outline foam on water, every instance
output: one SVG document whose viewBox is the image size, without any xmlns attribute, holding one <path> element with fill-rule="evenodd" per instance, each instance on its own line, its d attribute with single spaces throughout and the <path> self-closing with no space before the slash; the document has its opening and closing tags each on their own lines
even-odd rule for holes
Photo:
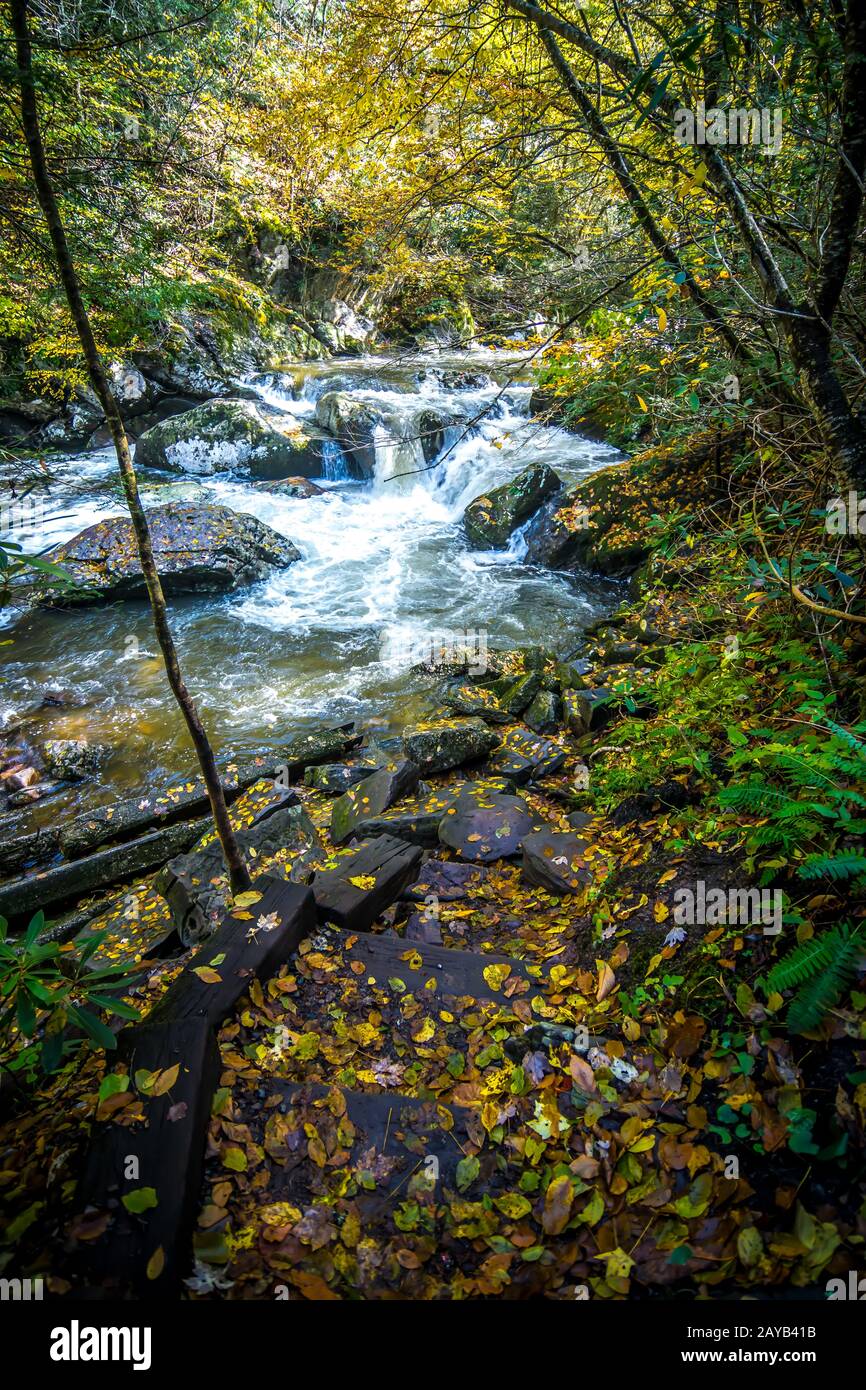
<svg viewBox="0 0 866 1390">
<path fill-rule="evenodd" d="M 542 642 L 562 650 L 572 648 L 581 629 L 614 599 L 612 582 L 574 579 L 526 566 L 522 531 L 501 551 L 473 551 L 460 521 L 466 504 L 534 463 L 548 463 L 569 481 L 617 458 L 608 447 L 529 420 L 529 385 L 513 378 L 516 368 L 499 354 L 479 353 L 399 361 L 385 357 L 295 365 L 252 381 L 265 404 L 311 421 L 324 390 L 350 390 L 377 413 L 375 476 L 366 484 L 348 480 L 345 460 L 336 443 L 327 451 L 322 495 L 294 500 L 233 473 L 194 478 L 146 473 L 141 480 L 146 505 L 177 499 L 210 500 L 256 516 L 296 544 L 302 560 L 238 595 L 176 601 L 171 616 L 186 673 L 217 743 L 227 742 L 238 756 L 297 726 L 327 720 L 383 718 L 395 726 L 421 712 L 431 681 L 406 674 L 433 642 L 481 632 L 490 647 Z M 187 741 L 165 689 L 145 604 L 128 604 L 70 614 L 35 614 L 16 629 L 13 649 L 7 649 L 9 699 L 21 707 L 48 684 L 70 686 L 87 680 L 92 702 L 85 718 L 120 749 L 108 772 L 116 783 L 139 785 L 176 766 Z M 51 465 L 55 478 L 37 545 L 22 536 L 29 549 L 66 539 L 99 518 L 124 512 L 112 453 L 101 449 Z M 448 420 L 443 447 L 432 465 L 425 462 L 418 421 L 427 409 Z M 490 373 L 499 380 L 465 390 L 443 385 L 429 368 Z M 142 658 L 126 660 L 133 638 Z"/>
</svg>

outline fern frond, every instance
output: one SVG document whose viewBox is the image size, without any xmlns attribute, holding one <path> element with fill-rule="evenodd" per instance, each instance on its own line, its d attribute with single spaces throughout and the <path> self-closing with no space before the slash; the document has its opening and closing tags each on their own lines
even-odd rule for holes
<svg viewBox="0 0 866 1390">
<path fill-rule="evenodd" d="M 762 783 L 751 782 L 723 788 L 719 795 L 720 804 L 723 808 L 755 814 L 771 812 L 777 814 L 780 808 L 800 805 L 789 794 Z"/>
<path fill-rule="evenodd" d="M 798 868 L 798 876 L 809 880 L 824 877 L 839 881 L 866 874 L 866 854 L 854 852 L 831 855 L 812 854 L 807 857 Z"/>
<path fill-rule="evenodd" d="M 800 944 L 791 951 L 772 968 L 767 977 L 767 984 L 770 991 L 780 993 L 784 990 L 800 986 L 819 972 L 825 969 L 832 959 L 834 947 L 830 939 L 833 933 L 828 932 Z"/>
<path fill-rule="evenodd" d="M 865 948 L 859 934 L 852 934 L 841 946 L 836 948 L 829 965 L 800 989 L 789 1007 L 786 1019 L 790 1031 L 800 1034 L 812 1031 L 819 1027 L 826 1015 L 841 999 L 855 979 L 859 958 Z"/>
<path fill-rule="evenodd" d="M 866 764 L 866 744 L 851 731 L 826 717 L 826 724 L 838 739 L 846 744 Z M 858 725 L 854 727 L 862 730 L 862 725 Z"/>
</svg>

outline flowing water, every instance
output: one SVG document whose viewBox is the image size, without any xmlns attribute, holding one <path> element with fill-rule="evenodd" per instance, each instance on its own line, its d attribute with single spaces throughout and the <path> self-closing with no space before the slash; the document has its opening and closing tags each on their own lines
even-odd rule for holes
<svg viewBox="0 0 866 1390">
<path fill-rule="evenodd" d="M 293 364 L 251 382 L 268 405 L 312 421 L 319 395 L 334 388 L 355 393 L 377 413 L 374 478 L 353 482 L 338 445 L 331 446 L 324 461 L 323 496 L 291 500 L 231 474 L 197 479 L 143 471 L 140 480 L 146 506 L 177 499 L 211 500 L 256 516 L 294 542 L 303 559 L 252 588 L 225 597 L 176 599 L 170 607 L 183 668 L 217 746 L 239 758 L 279 744 L 297 729 L 355 720 L 359 728 L 390 733 L 435 707 L 435 679 L 410 670 L 432 646 L 453 642 L 500 647 L 540 643 L 565 653 L 574 647 L 584 626 L 614 603 L 618 588 L 609 581 L 570 578 L 527 565 L 519 532 L 506 552 L 473 551 L 460 523 L 467 503 L 535 462 L 547 462 L 566 480 L 578 478 L 618 457 L 610 447 L 529 420 L 529 377 L 520 362 L 496 352 Z M 0 656 L 4 669 L 0 716 L 37 706 L 47 688 L 71 691 L 75 705 L 39 713 L 37 735 L 105 741 L 115 750 L 98 787 L 82 786 L 32 806 L 34 824 L 79 804 L 147 790 L 192 766 L 186 735 L 165 684 L 144 602 L 11 616 Z M 113 453 L 99 449 L 51 463 L 52 481 L 37 531 L 20 533 L 26 549 L 43 550 L 100 519 L 124 512 Z M 431 467 L 425 462 L 421 423 L 431 408 L 452 418 Z M 473 373 L 471 385 L 447 373 Z"/>
</svg>

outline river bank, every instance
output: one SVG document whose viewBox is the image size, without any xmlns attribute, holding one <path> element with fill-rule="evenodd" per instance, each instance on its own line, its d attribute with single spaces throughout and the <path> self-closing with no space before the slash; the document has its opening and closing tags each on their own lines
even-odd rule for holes
<svg viewBox="0 0 866 1390">
<path fill-rule="evenodd" d="M 399 736 L 344 730 L 341 744 L 266 775 L 234 804 L 233 820 L 254 851 L 259 882 L 311 883 L 318 921 L 290 960 L 227 1012 L 219 1027 L 220 1075 L 209 1121 L 204 1171 L 188 1214 L 194 1256 L 171 1250 L 171 1268 L 187 1298 L 626 1297 L 646 1290 L 759 1291 L 769 1285 L 818 1289 L 845 1262 L 844 1242 L 859 1229 L 855 1193 L 827 1208 L 824 1173 L 862 1135 L 854 1098 L 863 1050 L 845 1004 L 823 1028 L 826 1049 L 784 1032 L 785 997 L 762 982 L 775 957 L 776 928 L 759 917 L 683 913 L 686 897 L 732 902 L 756 876 L 754 842 L 719 809 L 720 788 L 741 783 L 742 739 L 761 747 L 761 722 L 800 700 L 796 660 L 772 676 L 752 648 L 738 656 L 729 641 L 749 612 L 724 539 L 699 530 L 653 535 L 654 487 L 694 499 L 695 517 L 714 513 L 721 440 L 584 479 L 535 529 L 567 550 L 607 543 L 645 556 L 622 607 L 588 627 L 577 662 L 564 663 L 540 648 L 490 653 L 491 670 L 480 670 L 477 649 L 433 674 L 437 714 Z M 70 1175 L 83 1172 L 86 1146 L 118 1123 L 133 1135 L 158 1102 L 111 1053 L 93 1052 L 68 1075 L 62 1113 L 49 1080 L 27 1108 L 67 1183 L 47 1193 L 44 1162 L 25 1153 L 30 1121 L 3 1130 L 9 1166 L 19 1172 L 12 1203 L 15 1256 L 60 1295 L 83 1278 L 92 1251 L 122 1228 L 116 1196 L 83 1210 Z M 117 890 L 87 928 L 103 932 L 100 959 L 131 962 L 144 973 L 131 997 L 146 1017 L 190 971 L 213 971 L 214 947 L 180 947 L 190 896 L 165 898 L 166 883 L 147 875 Z M 254 942 L 264 927 L 256 896 L 229 909 L 228 925 Z M 400 846 L 396 873 L 368 857 L 376 846 Z M 220 870 L 206 833 L 198 851 L 206 882 Z M 787 903 L 799 900 L 793 867 L 779 875 Z M 838 1089 L 835 1107 L 815 1104 L 831 1076 Z M 333 916 L 332 882 L 355 916 Z M 530 702 L 551 721 L 542 732 L 528 724 Z"/>
</svg>

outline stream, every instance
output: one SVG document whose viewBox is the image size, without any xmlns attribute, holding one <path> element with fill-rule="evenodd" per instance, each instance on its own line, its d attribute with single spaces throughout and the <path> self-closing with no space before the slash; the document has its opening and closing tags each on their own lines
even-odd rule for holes
<svg viewBox="0 0 866 1390">
<path fill-rule="evenodd" d="M 303 728 L 354 720 L 361 730 L 392 734 L 435 708 L 436 677 L 411 670 L 433 646 L 454 641 L 497 648 L 540 643 L 565 654 L 576 646 L 584 626 L 618 602 L 620 587 L 612 581 L 559 575 L 525 564 L 519 531 L 506 551 L 473 551 L 460 522 L 467 503 L 536 462 L 549 463 L 564 480 L 575 480 L 618 458 L 613 448 L 529 419 L 530 373 L 512 354 L 480 350 L 291 364 L 250 381 L 266 404 L 312 421 L 319 395 L 333 389 L 355 392 L 377 411 L 374 478 L 353 482 L 336 443 L 325 458 L 322 496 L 290 500 L 238 476 L 187 477 L 141 470 L 140 482 L 146 506 L 179 499 L 210 500 L 256 516 L 295 543 L 303 559 L 250 589 L 220 597 L 174 599 L 170 611 L 185 675 L 215 744 L 241 760 Z M 27 822 L 32 826 L 91 805 L 164 785 L 192 767 L 185 729 L 167 688 L 144 602 L 58 611 L 4 613 L 0 721 L 39 705 L 47 689 L 71 692 L 67 706 L 40 710 L 33 737 L 85 737 L 115 750 L 97 782 L 70 787 L 28 807 Z M 14 535 L 28 550 L 41 551 L 124 509 L 113 452 L 101 449 L 50 460 L 51 484 L 37 529 Z M 428 406 L 456 417 L 432 466 L 427 466 L 411 422 Z"/>
</svg>

